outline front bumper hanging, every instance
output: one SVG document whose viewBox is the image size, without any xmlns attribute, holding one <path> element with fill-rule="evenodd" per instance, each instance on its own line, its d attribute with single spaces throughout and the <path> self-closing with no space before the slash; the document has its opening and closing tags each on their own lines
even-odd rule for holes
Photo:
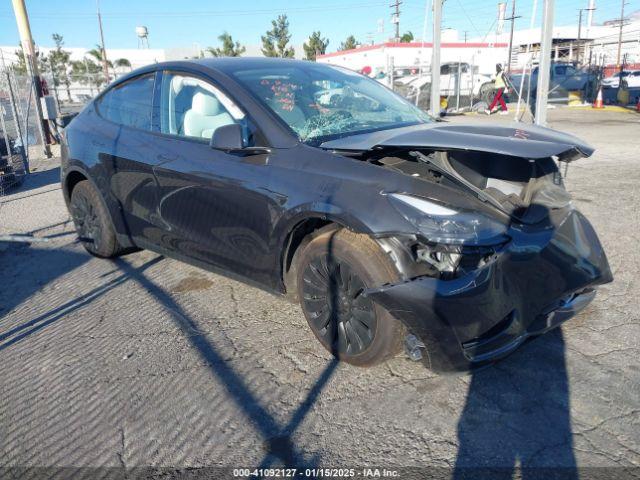
<svg viewBox="0 0 640 480">
<path fill-rule="evenodd" d="M 466 370 L 492 362 L 512 352 L 528 338 L 553 329 L 585 308 L 595 296 L 595 287 L 613 280 L 605 254 L 594 230 L 584 216 L 574 209 L 550 215 L 549 225 L 543 227 L 512 226 L 509 231 L 512 240 L 504 246 L 491 263 L 460 277 L 449 280 L 421 277 L 401 283 L 368 290 L 366 294 L 403 322 L 408 328 L 426 346 L 422 361 L 429 367 L 438 371 Z"/>
</svg>

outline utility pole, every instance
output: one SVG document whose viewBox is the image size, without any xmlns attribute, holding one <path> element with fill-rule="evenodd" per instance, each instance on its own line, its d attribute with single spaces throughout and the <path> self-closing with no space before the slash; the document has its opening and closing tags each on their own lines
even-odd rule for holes
<svg viewBox="0 0 640 480">
<path fill-rule="evenodd" d="M 626 4 L 625 0 L 621 0 L 621 13 L 620 17 L 619 36 L 618 40 L 617 59 L 617 60 L 616 64 L 618 68 L 620 65 L 621 56 L 622 40 L 623 29 L 624 23 L 624 12 L 625 4 Z"/>
<path fill-rule="evenodd" d="M 103 72 L 104 74 L 106 84 L 110 83 L 109 82 L 108 62 L 106 52 L 102 25 L 100 9 L 99 4 L 99 0 L 96 0 L 97 14 L 101 43 Z"/>
<path fill-rule="evenodd" d="M 431 115 L 435 118 L 439 118 L 440 114 L 440 76 L 441 46 L 441 34 L 442 12 L 442 6 L 443 0 L 433 0 L 433 40 L 431 66 L 431 94 L 430 105 Z"/>
<path fill-rule="evenodd" d="M 51 158 L 52 154 L 48 143 L 48 139 L 45 133 L 45 129 L 42 108 L 40 101 L 42 91 L 41 86 L 35 50 L 24 0 L 12 0 L 13 7 L 19 32 L 27 70 L 31 80 L 35 103 L 35 108 L 38 119 L 36 123 L 38 127 L 38 131 L 42 141 L 44 153 L 47 158 Z M 22 144 L 25 149 L 25 153 L 28 153 L 27 149 L 28 145 Z"/>
<path fill-rule="evenodd" d="M 585 9 L 579 9 L 579 23 L 577 41 L 577 63 L 579 64 L 581 63 L 582 41 L 582 34 L 581 36 L 582 28 L 582 17 L 583 11 L 589 12 L 587 16 L 592 18 L 592 11 L 596 9 L 594 7 L 590 7 Z M 588 22 L 589 24 L 589 19 Z"/>
<path fill-rule="evenodd" d="M 390 7 L 396 9 L 392 15 L 392 21 L 395 25 L 395 41 L 398 42 L 400 41 L 400 5 L 403 3 L 402 0 L 394 0 L 394 3 L 391 4 Z"/>
<path fill-rule="evenodd" d="M 515 19 L 521 17 L 515 15 L 516 4 L 516 0 L 512 0 L 512 11 L 511 16 L 507 20 L 511 21 L 510 33 L 510 37 L 508 51 L 507 69 L 506 67 L 507 74 L 510 73 L 511 64 L 512 58 L 512 51 L 513 43 L 514 29 Z"/>
<path fill-rule="evenodd" d="M 584 9 L 579 9 L 579 22 L 577 40 L 577 54 L 576 56 L 577 64 L 580 65 L 581 49 L 581 41 L 582 19 L 582 13 Z"/>
<path fill-rule="evenodd" d="M 554 8 L 554 0 L 544 0 L 543 11 L 541 49 L 538 72 L 535 117 L 535 124 L 545 126 L 547 118 L 547 105 L 549 86 L 551 63 L 551 57 L 553 34 Z"/>
</svg>

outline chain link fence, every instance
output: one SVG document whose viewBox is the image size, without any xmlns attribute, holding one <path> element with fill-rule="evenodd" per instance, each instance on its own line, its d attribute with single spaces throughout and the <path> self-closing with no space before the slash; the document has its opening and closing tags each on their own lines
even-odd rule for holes
<svg viewBox="0 0 640 480">
<path fill-rule="evenodd" d="M 36 108 L 36 100 L 31 79 L 26 75 L 19 75 L 13 68 L 0 66 L 0 196 L 14 186 L 21 184 L 29 170 L 29 159 L 42 157 L 44 149 L 44 140 L 40 132 Z M 57 80 L 51 72 L 41 72 L 41 87 L 45 95 L 50 95 L 55 101 L 59 120 L 78 112 L 89 101 L 103 89 L 106 83 L 101 73 L 70 76 L 66 84 Z M 45 124 L 44 130 L 50 144 L 57 142 L 57 124 L 53 120 Z"/>
<path fill-rule="evenodd" d="M 28 172 L 29 156 L 37 150 L 42 148 L 43 142 L 38 130 L 35 99 L 30 79 L 26 76 L 16 75 L 12 69 L 0 67 L 0 195 L 4 194 L 7 189 L 21 183 Z"/>
<path fill-rule="evenodd" d="M 593 103 L 602 85 L 603 89 L 604 101 L 611 104 L 621 103 L 619 90 L 625 88 L 623 81 L 617 88 L 607 88 L 602 82 L 606 72 L 604 57 L 590 56 L 584 64 L 578 66 L 575 62 L 562 61 L 553 63 L 549 88 L 548 99 L 550 103 L 570 104 L 579 103 L 586 104 Z M 441 63 L 440 86 L 440 110 L 442 114 L 452 114 L 471 111 L 484 111 L 490 104 L 496 91 L 492 74 L 482 73 L 472 63 L 458 62 Z M 431 73 L 429 65 L 423 68 L 417 67 L 394 67 L 392 76 L 379 80 L 426 112 L 430 110 L 431 94 Z M 513 70 L 507 77 L 507 90 L 505 94 L 507 102 L 516 102 L 520 100 L 521 105 L 534 112 L 537 82 L 537 64 L 528 63 L 524 73 L 522 68 Z M 629 101 L 636 102 L 640 95 L 640 90 L 629 89 Z"/>
<path fill-rule="evenodd" d="M 490 76 L 480 73 L 476 65 L 466 62 L 447 62 L 440 65 L 440 112 L 450 114 L 476 110 L 486 108 L 494 93 L 494 85 Z M 393 77 L 385 79 L 387 84 L 397 93 L 404 97 L 425 111 L 429 111 L 431 107 L 431 73 L 430 66 L 393 67 Z"/>
</svg>

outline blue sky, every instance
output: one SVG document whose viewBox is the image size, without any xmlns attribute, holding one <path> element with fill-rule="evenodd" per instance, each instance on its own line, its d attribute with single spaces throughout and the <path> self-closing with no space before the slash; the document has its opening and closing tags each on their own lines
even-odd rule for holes
<svg viewBox="0 0 640 480">
<path fill-rule="evenodd" d="M 389 5 L 392 1 L 370 0 L 310 0 L 306 2 L 287 0 L 247 0 L 236 2 L 189 0 L 174 1 L 158 0 L 101 0 L 106 48 L 136 48 L 137 42 L 134 30 L 137 25 L 146 25 L 149 29 L 150 47 L 157 48 L 218 45 L 217 36 L 225 30 L 243 44 L 259 45 L 262 34 L 270 27 L 270 20 L 282 12 L 288 14 L 293 45 L 302 44 L 313 30 L 319 30 L 330 39 L 329 51 L 335 51 L 342 40 L 352 33 L 361 42 L 371 39 L 377 42 L 393 36 Z M 62 33 L 67 47 L 93 47 L 99 40 L 94 0 L 26 0 L 36 44 L 50 46 L 52 33 Z M 484 36 L 495 29 L 493 25 L 496 16 L 498 0 L 445 0 L 443 26 L 459 30 L 462 39 L 465 30 L 470 37 Z M 425 0 L 404 0 L 401 9 L 401 31 L 412 30 L 418 39 L 422 36 L 425 7 Z M 18 45 L 19 39 L 10 1 L 4 1 L 0 7 L 0 45 Z M 589 0 L 556 0 L 556 25 L 578 24 L 578 8 L 586 8 Z M 596 0 L 595 22 L 600 22 L 619 16 L 621 0 Z M 517 14 L 523 16 L 515 22 L 517 28 L 526 28 L 529 24 L 533 0 L 517 0 Z M 627 0 L 627 12 L 640 10 L 640 0 Z M 384 32 L 378 32 L 379 18 L 384 20 Z M 539 11 L 543 0 L 539 0 Z"/>
</svg>

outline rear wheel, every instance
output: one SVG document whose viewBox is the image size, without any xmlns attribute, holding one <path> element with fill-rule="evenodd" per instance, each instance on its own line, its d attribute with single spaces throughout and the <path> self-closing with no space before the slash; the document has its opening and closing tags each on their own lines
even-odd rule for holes
<svg viewBox="0 0 640 480">
<path fill-rule="evenodd" d="M 389 258 L 370 237 L 345 230 L 333 230 L 319 235 L 310 241 L 296 260 L 298 297 L 309 326 L 322 345 L 339 359 L 354 365 L 369 366 L 382 362 L 400 351 L 404 332 L 402 324 L 369 298 L 363 295 L 364 289 L 397 280 L 399 275 Z"/>
<path fill-rule="evenodd" d="M 73 189 L 70 201 L 70 212 L 74 222 L 79 239 L 87 251 L 93 255 L 105 258 L 112 257 L 124 252 L 122 246 L 118 243 L 108 211 L 97 189 L 87 180 L 82 180 Z"/>
</svg>

